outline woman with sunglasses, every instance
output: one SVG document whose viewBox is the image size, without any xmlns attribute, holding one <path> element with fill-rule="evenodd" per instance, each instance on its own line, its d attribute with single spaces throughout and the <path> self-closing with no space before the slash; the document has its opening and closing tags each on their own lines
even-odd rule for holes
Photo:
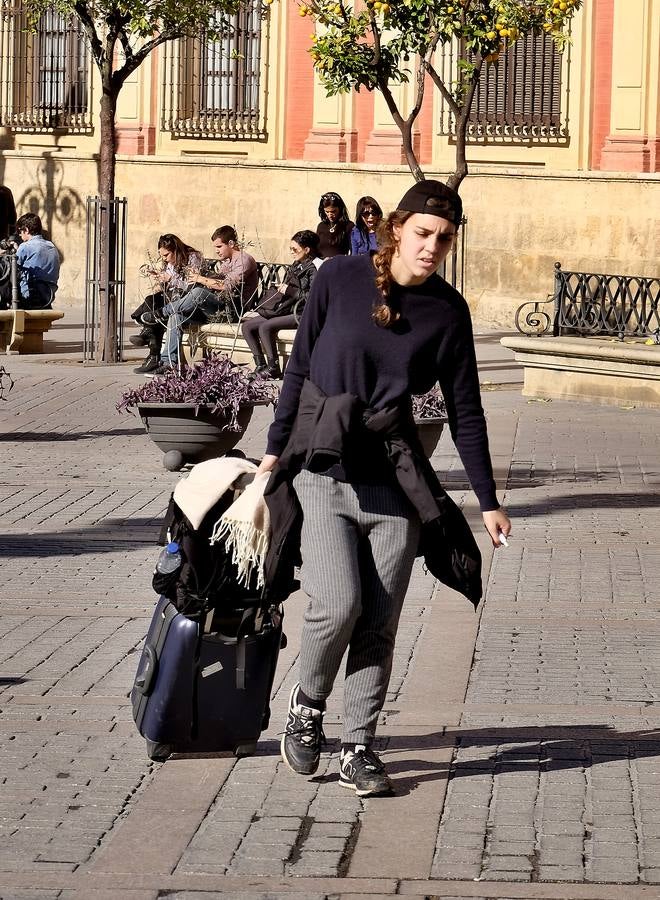
<svg viewBox="0 0 660 900">
<path fill-rule="evenodd" d="M 453 548 L 452 560 L 470 558 L 457 585 L 476 604 L 481 596 L 481 569 L 478 549 L 462 515 L 444 493 L 422 449 L 412 415 L 411 395 L 426 392 L 439 380 L 445 398 L 451 434 L 482 511 L 483 522 L 495 548 L 510 531 L 510 521 L 497 499 L 480 391 L 470 313 L 465 299 L 436 273 L 452 247 L 463 214 L 460 195 L 439 181 L 425 180 L 411 187 L 381 226 L 377 254 L 335 259 L 323 265 L 315 280 L 295 340 L 259 472 L 272 471 L 265 493 L 271 517 L 271 545 L 265 566 L 266 594 L 274 594 L 302 557 L 301 580 L 309 599 L 301 633 L 298 680 L 291 691 L 281 753 L 290 770 L 309 777 L 317 771 L 323 742 L 323 713 L 345 653 L 346 659 L 339 784 L 363 796 L 391 793 L 392 784 L 372 745 L 390 681 L 398 623 L 416 555 L 422 555 L 433 574 L 455 584 L 443 561 Z"/>
<path fill-rule="evenodd" d="M 168 233 L 160 236 L 158 240 L 158 264 L 144 266 L 143 272 L 154 281 L 159 288 L 145 298 L 143 302 L 130 316 L 137 322 L 142 323 L 142 315 L 149 312 L 158 320 L 158 314 L 165 304 L 184 294 L 190 288 L 189 273 L 201 270 L 203 258 L 201 252 L 186 244 L 176 235 Z M 140 333 L 128 339 L 136 346 L 149 346 L 149 352 L 143 363 L 133 371 L 139 374 L 149 374 L 161 366 L 161 347 L 165 326 L 157 321 L 154 323 L 144 324 Z"/>
<path fill-rule="evenodd" d="M 348 255 L 350 251 L 350 237 L 354 224 L 350 219 L 346 206 L 340 195 L 334 192 L 328 192 L 321 196 L 318 209 L 320 220 L 316 230 L 320 240 L 319 249 L 320 256 L 325 259 L 340 255 Z"/>
<path fill-rule="evenodd" d="M 242 333 L 253 355 L 256 371 L 276 380 L 282 377 L 276 346 L 277 334 L 282 330 L 297 328 L 311 286 L 322 261 L 318 254 L 319 237 L 311 230 L 302 230 L 293 235 L 290 242 L 290 249 L 293 259 L 281 284 L 277 285 L 256 308 L 257 315 L 246 318 L 241 327 Z"/>
<path fill-rule="evenodd" d="M 355 221 L 355 226 L 351 234 L 351 256 L 375 252 L 378 248 L 376 236 L 377 229 L 383 219 L 383 213 L 381 207 L 373 197 L 364 196 L 357 202 Z"/>
</svg>

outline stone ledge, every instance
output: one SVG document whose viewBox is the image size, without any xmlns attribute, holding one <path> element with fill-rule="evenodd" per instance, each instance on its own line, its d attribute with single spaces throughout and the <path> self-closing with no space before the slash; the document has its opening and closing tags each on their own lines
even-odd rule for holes
<svg viewBox="0 0 660 900">
<path fill-rule="evenodd" d="M 253 363 L 252 354 L 240 331 L 240 324 L 234 325 L 219 323 L 210 323 L 192 327 L 183 333 L 182 343 L 184 356 L 187 361 L 198 358 L 204 350 L 210 350 L 225 353 L 236 363 Z M 285 366 L 291 353 L 296 330 L 280 330 L 276 343 L 281 367 Z"/>
<path fill-rule="evenodd" d="M 582 400 L 614 405 L 629 403 L 644 407 L 660 407 L 660 347 L 588 337 L 533 337 L 520 335 L 503 337 L 500 342 L 502 346 L 514 351 L 514 358 L 524 369 L 523 395 L 551 399 Z"/>
</svg>

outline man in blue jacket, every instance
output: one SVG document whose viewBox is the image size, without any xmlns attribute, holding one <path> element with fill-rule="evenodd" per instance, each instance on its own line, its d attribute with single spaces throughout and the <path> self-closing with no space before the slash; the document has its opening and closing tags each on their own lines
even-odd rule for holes
<svg viewBox="0 0 660 900">
<path fill-rule="evenodd" d="M 19 217 L 16 223 L 16 230 L 22 241 L 17 250 L 17 260 L 19 268 L 21 301 L 20 306 L 24 309 L 42 309 L 51 308 L 58 285 L 60 266 L 59 254 L 53 243 L 44 237 L 41 219 L 37 214 L 28 213 Z"/>
</svg>

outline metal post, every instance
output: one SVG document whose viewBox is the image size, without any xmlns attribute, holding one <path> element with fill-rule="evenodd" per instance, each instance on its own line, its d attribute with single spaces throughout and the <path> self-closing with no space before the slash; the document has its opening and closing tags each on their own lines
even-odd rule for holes
<svg viewBox="0 0 660 900">
<path fill-rule="evenodd" d="M 16 311 L 19 307 L 20 297 L 19 276 L 17 257 L 15 251 L 10 252 L 10 269 L 12 304 L 12 309 Z"/>
</svg>

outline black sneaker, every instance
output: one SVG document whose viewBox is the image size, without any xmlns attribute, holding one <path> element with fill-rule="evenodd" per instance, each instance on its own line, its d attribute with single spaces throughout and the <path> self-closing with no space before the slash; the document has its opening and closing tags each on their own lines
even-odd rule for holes
<svg viewBox="0 0 660 900">
<path fill-rule="evenodd" d="M 133 369 L 134 372 L 138 374 L 148 374 L 161 367 L 160 357 L 150 354 L 141 365 Z"/>
<path fill-rule="evenodd" d="M 153 370 L 144 372 L 145 376 L 149 378 L 161 376 L 169 373 L 174 371 L 173 367 L 160 364 L 155 368 Z"/>
<path fill-rule="evenodd" d="M 355 751 L 343 749 L 340 756 L 340 785 L 355 790 L 358 796 L 385 795 L 392 794 L 393 790 L 391 782 L 385 771 L 385 766 L 376 754 L 369 748 L 363 745 L 356 745 Z"/>
<path fill-rule="evenodd" d="M 318 768 L 321 748 L 325 741 L 322 725 L 323 713 L 319 710 L 304 706 L 298 703 L 297 699 L 300 685 L 296 684 L 291 690 L 286 728 L 281 740 L 281 754 L 284 761 L 296 774 L 313 775 Z"/>
</svg>

